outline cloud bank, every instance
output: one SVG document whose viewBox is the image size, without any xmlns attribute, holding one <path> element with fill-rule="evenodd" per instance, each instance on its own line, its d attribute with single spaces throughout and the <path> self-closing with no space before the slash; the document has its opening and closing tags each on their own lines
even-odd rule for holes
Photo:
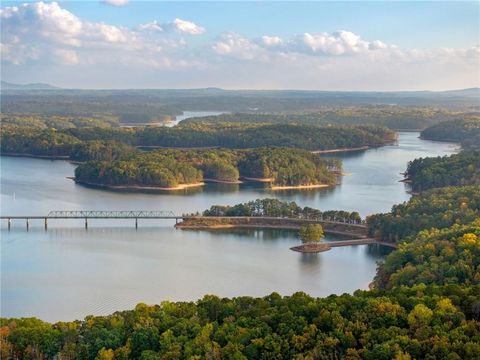
<svg viewBox="0 0 480 360">
<path fill-rule="evenodd" d="M 49 81 L 48 76 L 60 77 L 65 82 L 64 86 L 106 87 L 182 87 L 222 86 L 228 88 L 291 88 L 347 90 L 439 89 L 478 86 L 480 47 L 465 48 L 406 49 L 375 39 L 364 39 L 359 35 L 347 30 L 331 32 L 305 32 L 284 37 L 269 33 L 252 38 L 230 31 L 205 37 L 206 29 L 194 22 L 177 18 L 168 22 L 154 21 L 128 27 L 84 20 L 55 3 L 36 2 L 0 9 L 2 75 L 20 82 Z M 109 0 L 119 6 L 127 1 Z M 189 40 L 198 37 L 203 41 Z"/>
<path fill-rule="evenodd" d="M 137 29 L 141 30 L 159 32 L 164 32 L 175 31 L 182 34 L 195 35 L 200 35 L 206 32 L 206 29 L 194 23 L 189 21 L 176 18 L 173 22 L 164 24 L 160 23 L 156 20 L 151 22 L 139 25 Z"/>
</svg>

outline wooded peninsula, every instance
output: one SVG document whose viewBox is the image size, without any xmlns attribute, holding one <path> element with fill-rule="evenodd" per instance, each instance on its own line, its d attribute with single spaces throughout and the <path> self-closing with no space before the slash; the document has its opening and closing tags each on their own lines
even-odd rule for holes
<svg viewBox="0 0 480 360">
<path fill-rule="evenodd" d="M 140 189 L 160 190 L 179 189 L 191 186 L 201 186 L 205 181 L 232 183 L 237 183 L 241 180 L 265 182 L 273 189 L 308 188 L 335 185 L 337 176 L 341 174 L 341 161 L 324 158 L 306 151 L 343 148 L 364 148 L 381 146 L 395 141 L 396 135 L 390 130 L 377 126 L 333 126 L 250 124 L 223 124 L 219 126 L 196 124 L 185 126 L 124 128 L 84 126 L 80 121 L 81 127 L 39 129 L 25 126 L 11 125 L 2 125 L 1 140 L 1 154 L 8 155 L 64 158 L 83 163 L 75 170 L 75 180 L 83 184 L 120 189 Z"/>
</svg>

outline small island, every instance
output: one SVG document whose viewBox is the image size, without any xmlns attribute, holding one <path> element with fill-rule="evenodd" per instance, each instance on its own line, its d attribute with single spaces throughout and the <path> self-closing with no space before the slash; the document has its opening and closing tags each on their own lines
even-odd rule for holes
<svg viewBox="0 0 480 360">
<path fill-rule="evenodd" d="M 201 186 L 206 182 L 236 184 L 241 180 L 264 182 L 272 189 L 303 189 L 333 186 L 337 183 L 338 174 L 341 170 L 341 163 L 334 159 L 322 158 L 305 150 L 282 148 L 260 148 L 245 150 L 214 149 L 204 150 L 178 150 L 166 149 L 147 152 L 139 152 L 125 160 L 103 161 L 94 160 L 82 163 L 76 168 L 74 180 L 78 183 L 93 186 L 119 190 L 178 190 L 192 187 Z"/>
</svg>

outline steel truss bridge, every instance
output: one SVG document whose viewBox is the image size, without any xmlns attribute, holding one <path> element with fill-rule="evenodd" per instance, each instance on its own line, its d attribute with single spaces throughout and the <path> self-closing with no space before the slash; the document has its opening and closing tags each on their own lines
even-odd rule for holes
<svg viewBox="0 0 480 360">
<path fill-rule="evenodd" d="M 137 218 L 164 219 L 177 219 L 182 217 L 177 216 L 171 211 L 113 211 L 91 210 L 85 210 L 83 211 L 50 211 L 47 216 L 47 218 L 57 218 L 66 219 L 70 218 L 75 219 L 82 218 L 115 219 L 133 219 Z"/>
<path fill-rule="evenodd" d="M 88 228 L 88 221 L 91 219 L 133 219 L 135 222 L 135 227 L 138 228 L 138 219 L 145 219 L 175 220 L 176 225 L 179 221 L 199 217 L 199 215 L 177 215 L 171 211 L 163 211 L 133 210 L 121 211 L 99 210 L 64 210 L 60 211 L 51 211 L 46 215 L 41 216 L 37 215 L 1 215 L 0 219 L 8 220 L 7 221 L 9 231 L 12 225 L 12 220 L 25 220 L 27 231 L 29 228 L 30 220 L 42 219 L 46 230 L 48 226 L 48 220 L 53 219 L 83 219 L 85 223 L 85 228 Z M 337 224 L 359 229 L 365 229 L 365 224 L 355 224 L 344 222 L 315 219 L 312 219 L 280 218 L 295 225 L 298 221 L 309 223 L 318 223 L 334 225 Z M 225 218 L 230 218 L 223 216 L 209 216 L 208 219 Z M 261 217 L 265 219 L 280 219 L 273 217 Z M 237 218 L 249 218 L 251 217 L 234 217 Z M 253 218 L 261 218 L 254 216 Z"/>
<path fill-rule="evenodd" d="M 40 219 L 44 220 L 44 226 L 47 230 L 49 219 L 84 219 L 85 223 L 85 228 L 88 228 L 88 219 L 135 219 L 135 227 L 138 228 L 138 219 L 154 219 L 175 220 L 176 223 L 181 220 L 190 216 L 180 216 L 176 215 L 171 211 L 147 211 L 143 210 L 135 211 L 118 211 L 96 210 L 77 210 L 73 211 L 65 210 L 63 211 L 51 211 L 45 216 L 40 216 L 34 215 L 8 216 L 2 215 L 0 219 L 7 219 L 9 231 L 12 225 L 12 220 L 22 219 L 26 221 L 26 228 L 29 229 L 30 220 L 36 219 Z"/>
</svg>

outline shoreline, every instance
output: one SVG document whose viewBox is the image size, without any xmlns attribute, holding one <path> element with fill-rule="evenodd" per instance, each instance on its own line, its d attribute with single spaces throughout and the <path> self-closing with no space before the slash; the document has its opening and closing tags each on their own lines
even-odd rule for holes
<svg viewBox="0 0 480 360">
<path fill-rule="evenodd" d="M 373 148 L 370 146 L 361 146 L 363 147 L 347 148 L 341 148 L 325 150 L 314 150 L 310 152 L 314 154 L 319 154 L 336 153 L 347 152 L 362 151 L 367 150 Z"/>
<path fill-rule="evenodd" d="M 242 184 L 243 182 L 239 180 L 233 181 L 223 180 L 207 178 L 205 178 L 202 180 L 206 183 L 211 183 L 228 184 Z"/>
<path fill-rule="evenodd" d="M 174 187 L 147 186 L 135 185 L 108 185 L 95 183 L 91 183 L 83 181 L 78 180 L 73 177 L 65 177 L 72 180 L 76 183 L 82 185 L 112 190 L 137 191 L 147 190 L 148 191 L 171 191 L 182 190 L 190 188 L 203 186 L 206 184 L 203 182 L 194 183 L 188 184 L 179 184 L 178 186 Z"/>
<path fill-rule="evenodd" d="M 329 244 L 325 242 L 320 242 L 322 243 L 308 243 L 296 246 L 290 248 L 290 250 L 297 252 L 304 253 L 318 253 L 328 251 L 332 249 L 332 248 Z"/>
<path fill-rule="evenodd" d="M 311 185 L 301 185 L 293 186 L 295 185 L 279 186 L 273 186 L 269 188 L 272 190 L 289 190 L 302 189 L 306 189 L 323 188 L 332 186 L 333 185 L 323 184 L 313 184 Z"/>
<path fill-rule="evenodd" d="M 16 157 L 21 157 L 32 158 L 50 160 L 70 160 L 70 156 L 66 155 L 39 155 L 23 153 L 9 153 L 1 152 L 0 154 L 1 156 Z"/>
<path fill-rule="evenodd" d="M 264 183 L 270 183 L 274 181 L 274 178 L 262 178 L 248 177 L 245 176 L 241 177 L 241 178 L 248 181 Z"/>
</svg>

